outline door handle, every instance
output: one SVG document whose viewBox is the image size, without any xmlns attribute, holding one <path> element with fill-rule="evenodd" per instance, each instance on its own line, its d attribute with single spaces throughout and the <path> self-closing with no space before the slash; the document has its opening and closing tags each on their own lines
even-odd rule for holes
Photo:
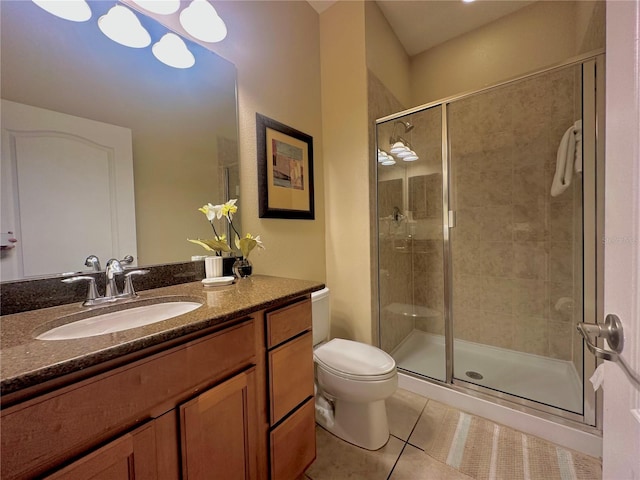
<svg viewBox="0 0 640 480">
<path fill-rule="evenodd" d="M 593 324 L 581 322 L 577 322 L 577 329 L 584 339 L 589 350 L 593 354 L 598 358 L 616 362 L 624 346 L 624 339 L 622 323 L 617 315 L 613 314 L 606 315 L 604 323 L 599 323 Z M 606 350 L 595 345 L 595 341 L 591 342 L 591 335 L 606 339 L 608 344 L 612 350 Z"/>
</svg>

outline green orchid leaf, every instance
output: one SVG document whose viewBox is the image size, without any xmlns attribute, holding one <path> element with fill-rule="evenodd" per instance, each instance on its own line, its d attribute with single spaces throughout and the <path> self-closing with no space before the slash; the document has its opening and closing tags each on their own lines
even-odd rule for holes
<svg viewBox="0 0 640 480">
<path fill-rule="evenodd" d="M 238 241 L 239 247 L 241 251 L 244 258 L 248 258 L 249 254 L 257 244 L 256 240 L 252 238 L 248 238 L 247 237 L 243 238 Z"/>
<path fill-rule="evenodd" d="M 231 250 L 227 243 L 221 240 L 211 239 L 204 239 L 206 240 L 199 239 L 195 240 L 191 239 L 186 239 L 195 244 L 202 246 L 205 250 L 209 251 L 222 252 L 230 252 Z"/>
</svg>

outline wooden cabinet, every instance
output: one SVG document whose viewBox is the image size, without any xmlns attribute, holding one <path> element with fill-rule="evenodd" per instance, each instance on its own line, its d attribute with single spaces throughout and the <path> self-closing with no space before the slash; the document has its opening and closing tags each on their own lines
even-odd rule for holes
<svg viewBox="0 0 640 480">
<path fill-rule="evenodd" d="M 136 429 L 123 435 L 45 478 L 49 480 L 75 480 L 89 478 L 93 480 L 154 480 L 164 478 L 197 480 L 201 479 L 248 480 L 256 477 L 255 450 L 255 431 L 252 427 L 255 423 L 255 368 L 251 368 L 212 388 L 178 407 L 179 416 L 171 412 Z M 182 462 L 177 461 L 178 451 L 182 452 Z M 179 450 L 176 441 L 178 435 L 180 439 Z"/>
<path fill-rule="evenodd" d="M 255 466 L 252 455 L 255 443 L 255 431 L 252 427 L 255 423 L 253 417 L 255 413 L 254 396 L 254 369 L 251 369 L 203 393 L 180 407 L 180 420 L 183 478 L 190 480 L 208 480 L 216 478 L 227 480 L 247 480 L 256 477 Z"/>
<path fill-rule="evenodd" d="M 251 431 L 254 416 L 247 411 L 253 407 L 254 378 L 250 370 L 256 362 L 254 320 L 246 320 L 223 330 L 44 395 L 36 397 L 2 411 L 2 434 L 0 441 L 2 449 L 1 476 L 3 480 L 38 477 L 76 459 L 78 468 L 85 468 L 83 464 L 101 466 L 102 448 L 110 450 L 103 456 L 120 458 L 111 468 L 118 470 L 128 464 L 138 436 L 132 432 L 144 423 L 149 422 L 158 440 L 151 457 L 165 463 L 154 478 L 176 479 L 180 474 L 179 463 L 181 418 L 174 411 L 191 399 L 198 400 L 202 394 L 203 402 L 196 402 L 197 408 L 210 407 L 208 401 L 224 388 L 200 392 L 214 386 L 238 388 L 241 392 L 243 410 L 232 410 L 228 414 L 238 414 L 237 422 L 247 423 L 244 432 Z M 234 430 L 229 435 L 237 435 L 236 424 L 224 424 Z M 205 412 L 202 419 L 211 421 Z M 143 454 L 135 455 L 136 462 Z M 252 448 L 249 441 L 244 448 Z"/>
<path fill-rule="evenodd" d="M 176 480 L 180 479 L 265 480 L 292 480 L 299 477 L 315 458 L 314 370 L 311 325 L 311 302 L 308 295 L 285 305 L 252 312 L 250 316 L 231 321 L 222 329 L 208 331 L 179 345 L 173 343 L 165 349 L 156 348 L 146 356 L 138 354 L 132 361 L 124 357 L 84 380 L 60 382 L 59 387 L 45 393 L 24 394 L 25 400 L 1 410 L 1 448 L 0 477 L 4 480 L 39 478 L 58 480 L 95 479 Z"/>
<path fill-rule="evenodd" d="M 309 298 L 266 313 L 267 358 L 269 383 L 269 427 L 270 472 L 272 480 L 289 480 L 297 478 L 314 460 L 316 455 L 315 432 L 314 380 L 313 347 L 311 313 L 311 302 Z"/>
</svg>

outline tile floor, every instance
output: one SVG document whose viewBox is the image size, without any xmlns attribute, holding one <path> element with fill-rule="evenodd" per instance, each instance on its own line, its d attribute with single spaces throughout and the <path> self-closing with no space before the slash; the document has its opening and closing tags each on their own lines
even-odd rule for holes
<svg viewBox="0 0 640 480">
<path fill-rule="evenodd" d="M 443 448 L 439 439 L 447 436 L 437 429 L 444 421 L 443 411 L 459 415 L 459 411 L 400 388 L 387 402 L 387 408 L 391 437 L 384 447 L 374 452 L 359 448 L 339 439 L 317 425 L 317 458 L 302 478 L 308 480 L 406 480 L 445 480 L 499 478 L 511 480 L 517 478 L 502 467 L 506 459 L 500 458 L 501 467 L 488 469 L 494 458 L 476 458 L 477 468 L 452 468 L 450 459 L 438 454 Z M 485 430 L 502 431 L 514 438 L 522 438 L 526 449 L 527 439 L 531 448 L 524 460 L 525 468 L 523 476 L 518 473 L 517 477 L 538 480 L 570 479 L 601 480 L 601 465 L 599 460 L 574 452 L 568 454 L 574 461 L 567 468 L 549 467 L 546 458 L 534 458 L 543 453 L 560 458 L 568 452 L 550 443 L 495 424 L 486 420 L 466 414 L 460 415 L 471 417 L 477 423 L 483 424 Z M 518 462 L 514 450 L 507 453 L 506 463 L 519 463 L 517 471 L 522 470 L 522 457 Z M 490 445 L 484 457 L 491 457 L 491 441 L 485 439 L 481 443 Z M 532 451 L 535 443 L 537 453 Z"/>
</svg>

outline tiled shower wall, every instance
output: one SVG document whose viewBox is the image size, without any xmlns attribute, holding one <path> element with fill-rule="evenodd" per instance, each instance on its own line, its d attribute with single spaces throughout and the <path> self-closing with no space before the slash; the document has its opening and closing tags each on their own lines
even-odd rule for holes
<svg viewBox="0 0 640 480">
<path fill-rule="evenodd" d="M 581 197 L 581 175 L 574 175 L 570 188 L 555 198 L 549 194 L 556 166 L 556 152 L 564 132 L 582 115 L 575 100 L 582 95 L 575 66 L 531 78 L 453 103 L 450 107 L 452 209 L 457 212 L 457 226 L 452 231 L 454 333 L 456 338 L 514 350 L 566 360 L 572 360 L 573 306 L 581 300 L 573 298 L 576 291 L 574 273 L 575 248 L 581 249 L 581 238 L 575 240 L 574 221 L 578 212 L 574 211 L 574 195 Z"/>
</svg>

